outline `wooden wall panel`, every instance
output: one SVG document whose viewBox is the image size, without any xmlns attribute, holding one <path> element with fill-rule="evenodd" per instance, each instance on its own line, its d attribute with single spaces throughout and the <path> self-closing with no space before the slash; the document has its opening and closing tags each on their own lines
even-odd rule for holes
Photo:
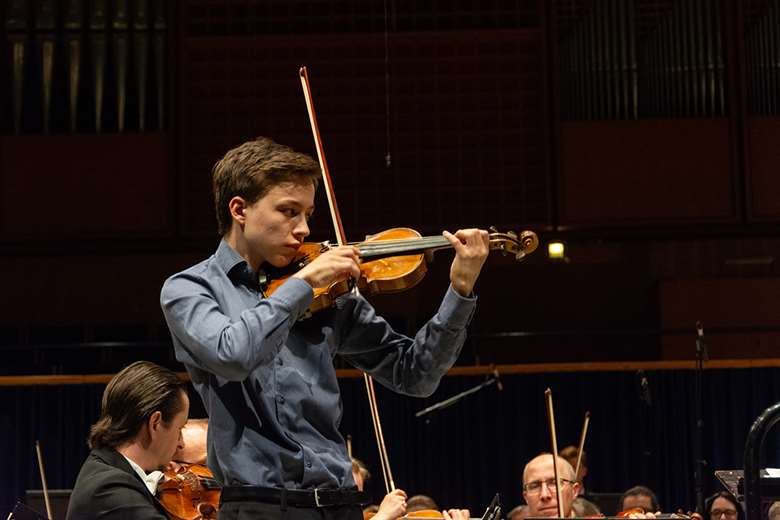
<svg viewBox="0 0 780 520">
<path fill-rule="evenodd" d="M 183 43 L 181 115 L 182 140 L 181 165 L 182 229 L 189 234 L 211 233 L 215 226 L 210 190 L 210 168 L 228 149 L 260 134 L 309 153 L 315 152 L 297 72 L 301 64 L 308 67 L 323 140 L 347 233 L 353 239 L 397 224 L 437 233 L 444 227 L 516 226 L 521 223 L 546 222 L 549 210 L 549 186 L 544 165 L 542 66 L 542 33 L 537 30 L 482 30 L 432 33 L 418 32 L 392 36 L 390 47 L 390 106 L 387 114 L 383 34 L 377 33 L 188 38 Z M 331 229 L 325 212 L 313 222 L 314 237 L 329 238 Z M 391 164 L 384 161 L 389 146 Z"/>
<path fill-rule="evenodd" d="M 69 255 L 54 259 L 48 256 L 32 256 L 25 258 L 5 257 L 0 260 L 0 268 L 4 274 L 3 299 L 14 304 L 5 306 L 0 321 L 0 325 L 16 325 L 22 327 L 74 325 L 90 326 L 100 324 L 156 324 L 163 320 L 159 304 L 159 293 L 165 279 L 174 273 L 206 258 L 210 252 L 199 254 L 137 254 Z"/>
<path fill-rule="evenodd" d="M 747 120 L 747 129 L 749 138 L 748 157 L 750 173 L 750 186 L 749 190 L 750 210 L 750 216 L 756 219 L 780 219 L 780 142 L 778 138 L 780 134 L 780 118 L 774 117 L 754 117 Z"/>
<path fill-rule="evenodd" d="M 662 339 L 662 355 L 664 359 L 694 358 L 695 324 L 699 320 L 704 327 L 711 357 L 776 357 L 780 347 L 780 278 L 767 278 L 673 280 L 660 282 L 661 320 L 662 328 L 667 332 Z"/>
<path fill-rule="evenodd" d="M 565 227 L 592 226 L 620 226 L 642 224 L 707 222 L 735 220 L 730 168 L 731 160 L 728 121 L 719 119 L 698 119 L 694 120 L 656 120 L 565 123 L 561 125 L 560 160 L 560 222 Z"/>
<path fill-rule="evenodd" d="M 138 235 L 157 235 L 170 232 L 171 176 L 168 163 L 167 136 L 163 134 L 136 134 L 86 135 L 37 135 L 0 137 L 2 164 L 1 208 L 0 223 L 4 238 L 51 238 L 73 236 L 117 236 L 123 232 Z"/>
</svg>

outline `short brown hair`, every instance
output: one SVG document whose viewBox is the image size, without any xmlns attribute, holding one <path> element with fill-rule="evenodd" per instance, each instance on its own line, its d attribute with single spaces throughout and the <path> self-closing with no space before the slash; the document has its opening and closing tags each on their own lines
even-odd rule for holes
<svg viewBox="0 0 780 520">
<path fill-rule="evenodd" d="M 186 385 L 175 373 L 168 369 L 147 361 L 138 361 L 128 366 L 113 377 L 103 393 L 100 418 L 91 428 L 88 442 L 89 448 L 115 448 L 135 437 L 143 425 L 156 410 L 161 412 L 163 422 L 167 425 L 183 408 L 184 404 L 181 394 L 186 391 Z"/>
<path fill-rule="evenodd" d="M 572 445 L 570 445 L 565 447 L 559 451 L 559 456 L 565 459 L 573 466 L 575 466 L 579 453 L 579 447 Z M 582 453 L 581 464 L 586 467 L 586 453 L 584 449 Z"/>
<path fill-rule="evenodd" d="M 434 500 L 430 497 L 425 495 L 414 495 L 407 500 L 407 512 L 413 512 L 425 510 L 438 510 L 438 506 Z"/>
<path fill-rule="evenodd" d="M 297 152 L 266 137 L 259 137 L 228 151 L 223 158 L 216 163 L 213 169 L 213 187 L 219 234 L 224 235 L 231 229 L 232 219 L 228 204 L 233 197 L 240 196 L 250 204 L 254 203 L 267 193 L 274 185 L 291 182 L 298 184 L 312 183 L 317 187 L 320 171 L 318 163 L 308 155 Z"/>
</svg>

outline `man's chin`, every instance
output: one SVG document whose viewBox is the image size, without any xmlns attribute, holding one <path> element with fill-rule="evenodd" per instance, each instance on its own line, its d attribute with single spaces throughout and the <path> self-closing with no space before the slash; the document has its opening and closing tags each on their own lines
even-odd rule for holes
<svg viewBox="0 0 780 520">
<path fill-rule="evenodd" d="M 271 256 L 266 262 L 276 269 L 281 269 L 285 268 L 292 263 L 296 255 L 280 255 Z"/>
<path fill-rule="evenodd" d="M 539 511 L 537 515 L 533 515 L 533 516 L 544 517 L 558 517 L 558 513 L 557 506 L 553 508 L 543 509 Z"/>
</svg>

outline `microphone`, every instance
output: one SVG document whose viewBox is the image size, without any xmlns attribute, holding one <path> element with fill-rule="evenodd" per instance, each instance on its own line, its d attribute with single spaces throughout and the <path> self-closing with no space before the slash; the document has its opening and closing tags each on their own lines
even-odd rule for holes
<svg viewBox="0 0 780 520">
<path fill-rule="evenodd" d="M 503 390 L 503 386 L 501 382 L 499 373 L 496 367 L 493 364 L 493 369 L 492 371 L 494 379 L 495 380 L 498 391 L 502 391 Z"/>
<path fill-rule="evenodd" d="M 645 374 L 644 370 L 641 369 L 637 371 L 637 374 L 640 379 L 640 398 L 648 407 L 652 406 L 652 398 L 650 390 L 649 382 Z"/>
<path fill-rule="evenodd" d="M 415 417 L 421 417 L 427 414 L 453 405 L 469 395 L 473 394 L 488 386 L 489 386 L 495 383 L 499 391 L 503 390 L 503 386 L 501 383 L 499 374 L 494 365 L 491 365 L 492 369 L 492 376 L 476 386 L 426 408 L 415 413 Z"/>
</svg>

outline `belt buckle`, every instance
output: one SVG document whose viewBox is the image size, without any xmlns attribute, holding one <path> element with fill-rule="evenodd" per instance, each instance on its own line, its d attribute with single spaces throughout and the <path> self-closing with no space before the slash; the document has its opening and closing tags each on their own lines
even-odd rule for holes
<svg viewBox="0 0 780 520">
<path fill-rule="evenodd" d="M 324 506 L 320 503 L 319 491 L 316 487 L 314 490 L 315 505 L 319 508 Z"/>
</svg>

